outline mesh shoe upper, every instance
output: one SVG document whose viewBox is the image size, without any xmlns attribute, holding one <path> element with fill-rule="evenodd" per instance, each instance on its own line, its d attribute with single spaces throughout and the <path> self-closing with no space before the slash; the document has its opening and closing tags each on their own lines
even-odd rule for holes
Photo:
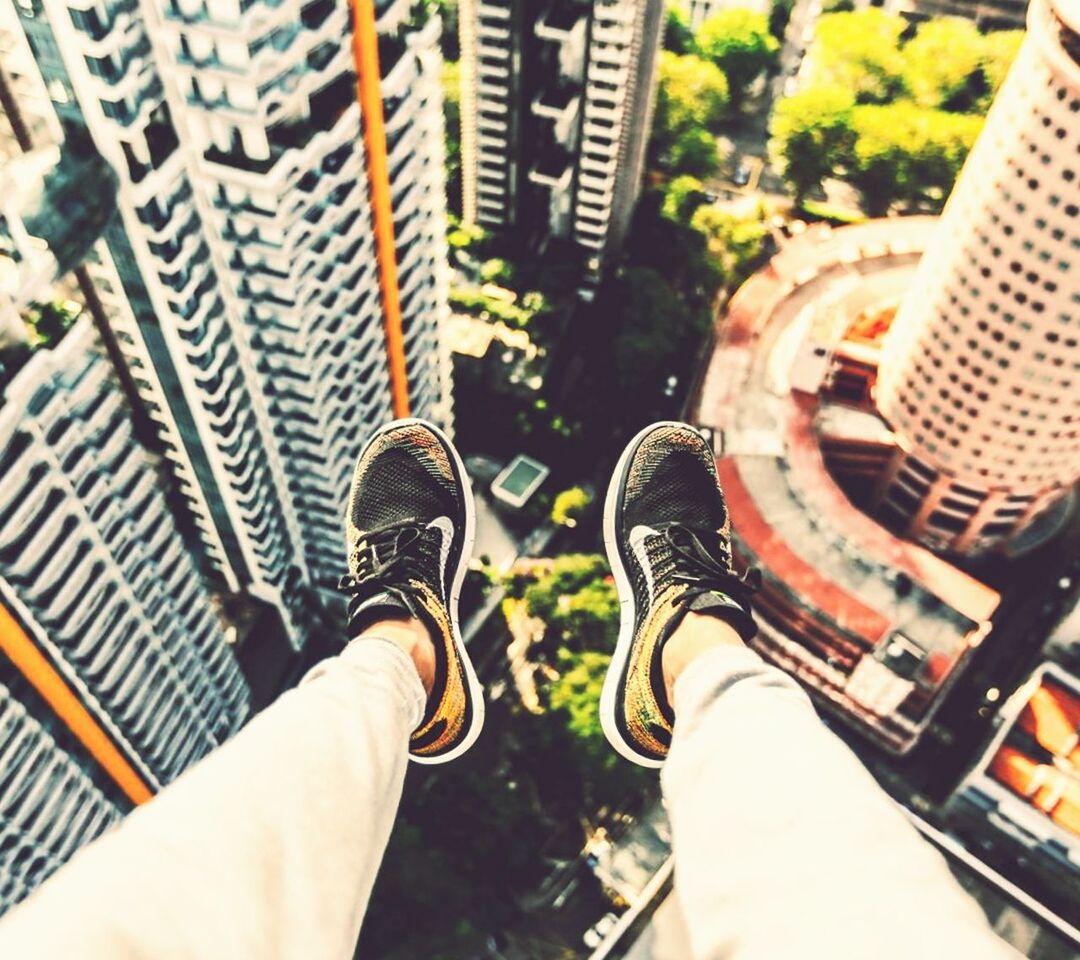
<svg viewBox="0 0 1080 960">
<path fill-rule="evenodd" d="M 425 715 L 410 741 L 413 755 L 431 758 L 454 748 L 470 723 L 472 707 L 460 652 L 455 641 L 451 594 L 455 574 L 464 561 L 467 494 L 454 458 L 442 437 L 421 422 L 407 420 L 378 432 L 362 453 L 356 467 L 347 512 L 348 575 L 341 584 L 349 596 L 349 636 L 357 636 L 370 621 L 396 608 L 423 621 L 434 639 L 436 662 L 435 680 Z"/>
<path fill-rule="evenodd" d="M 746 639 L 754 632 L 748 601 L 750 588 L 734 575 L 731 555 L 729 518 L 717 477 L 713 454 L 698 432 L 683 424 L 662 424 L 645 433 L 624 464 L 616 503 L 615 546 L 631 587 L 634 611 L 633 634 L 615 707 L 617 728 L 634 750 L 655 761 L 664 758 L 670 743 L 674 717 L 665 690 L 661 664 L 662 645 L 691 608 L 716 614 L 734 625 Z"/>
</svg>

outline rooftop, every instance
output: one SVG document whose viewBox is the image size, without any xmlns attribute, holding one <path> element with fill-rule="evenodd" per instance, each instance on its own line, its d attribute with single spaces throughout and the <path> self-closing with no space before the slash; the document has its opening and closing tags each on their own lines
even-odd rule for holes
<svg viewBox="0 0 1080 960">
<path fill-rule="evenodd" d="M 764 623 L 759 643 L 763 653 L 799 676 L 826 704 L 887 748 L 901 753 L 915 744 L 972 649 L 982 641 L 1000 599 L 998 593 L 923 548 L 896 537 L 854 507 L 827 471 L 818 445 L 819 415 L 858 435 L 874 432 L 873 417 L 840 414 L 832 405 L 823 408 L 817 395 L 795 389 L 789 377 L 802 337 L 813 325 L 813 309 L 870 311 L 876 299 L 902 287 L 934 222 L 930 217 L 812 232 L 789 246 L 735 295 L 695 403 L 692 418 L 720 435 L 719 473 L 732 510 L 736 548 L 745 561 L 760 566 L 766 583 L 760 603 Z"/>
</svg>

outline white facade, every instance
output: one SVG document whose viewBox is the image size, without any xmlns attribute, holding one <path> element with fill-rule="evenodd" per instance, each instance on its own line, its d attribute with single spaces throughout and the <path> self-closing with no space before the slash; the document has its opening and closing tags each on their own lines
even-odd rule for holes
<svg viewBox="0 0 1080 960">
<path fill-rule="evenodd" d="M 110 367 L 97 350 L 90 321 L 84 315 L 55 348 L 38 348 L 5 386 L 0 403 L 0 604 L 15 617 L 100 725 L 107 731 L 151 789 L 164 785 L 230 735 L 248 715 L 248 689 L 225 639 L 225 630 L 165 502 L 156 467 L 132 435 L 131 420 L 123 396 L 110 379 Z"/>
<path fill-rule="evenodd" d="M 574 240 L 593 253 L 588 265 L 594 275 L 598 273 L 606 253 L 621 247 L 640 188 L 649 133 L 651 129 L 655 92 L 655 77 L 662 26 L 662 5 L 638 0 L 598 0 L 594 3 L 584 101 L 584 116 L 574 212 Z"/>
<path fill-rule="evenodd" d="M 367 179 L 345 0 L 19 0 L 24 28 L 44 19 L 60 56 L 40 67 L 66 85 L 90 136 L 121 177 L 119 218 L 90 272 L 105 291 L 112 323 L 202 534 L 206 555 L 229 589 L 241 589 L 279 608 L 294 646 L 304 641 L 301 593 L 330 588 L 342 569 L 341 516 L 353 459 L 371 431 L 391 415 L 385 339 Z M 439 341 L 439 325 L 446 313 L 442 122 L 437 20 L 413 27 L 406 0 L 376 3 L 405 343 L 413 414 L 449 421 L 449 365 Z"/>
<path fill-rule="evenodd" d="M 61 746 L 0 681 L 0 915 L 27 896 L 82 846 L 94 839 L 120 820 L 120 812 Z"/>
<path fill-rule="evenodd" d="M 951 196 L 937 233 L 885 342 L 876 393 L 878 406 L 895 430 L 905 451 L 882 487 L 885 507 L 914 535 L 937 548 L 977 552 L 1007 538 L 1069 491 L 1080 475 L 1080 221 L 1080 72 L 1077 9 L 1063 0 L 1036 0 L 1031 9 L 1028 35 Z M 1062 17 L 1069 9 L 1074 22 L 1068 26 Z"/>
<path fill-rule="evenodd" d="M 460 7 L 462 56 L 462 155 L 464 219 L 514 231 L 515 239 L 541 248 L 552 238 L 570 238 L 581 252 L 588 277 L 597 277 L 604 259 L 620 246 L 639 190 L 653 106 L 655 71 L 662 27 L 662 3 L 651 0 L 592 0 L 532 7 L 521 0 L 463 0 Z"/>
</svg>

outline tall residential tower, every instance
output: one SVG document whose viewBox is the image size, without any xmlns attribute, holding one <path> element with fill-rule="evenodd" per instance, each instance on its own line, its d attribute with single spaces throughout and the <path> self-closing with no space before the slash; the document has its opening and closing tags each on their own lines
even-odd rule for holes
<svg viewBox="0 0 1080 960">
<path fill-rule="evenodd" d="M 1034 0 L 1029 13 L 1029 32 L 950 198 L 935 236 L 885 341 L 876 392 L 877 405 L 897 435 L 901 451 L 878 491 L 887 517 L 931 547 L 960 553 L 977 552 L 1007 541 L 1068 495 L 1080 475 L 1080 136 L 1080 7 L 1068 0 Z"/>
<path fill-rule="evenodd" d="M 60 265 L 87 255 L 115 199 L 101 158 L 63 156 L 54 147 L 23 156 L 0 171 L 0 731 L 0 912 L 23 897 L 79 847 L 114 822 L 126 804 L 142 802 L 234 732 L 248 714 L 249 691 L 229 648 L 226 623 L 167 502 L 160 460 L 138 442 L 129 404 L 101 347 L 89 312 L 66 294 L 79 292 Z"/>
<path fill-rule="evenodd" d="M 501 229 L 527 247 L 541 248 L 554 238 L 567 240 L 582 258 L 587 276 L 596 278 L 605 259 L 615 254 L 621 246 L 640 187 L 655 95 L 654 82 L 663 23 L 663 0 L 461 0 L 463 202 L 465 220 Z"/>
<path fill-rule="evenodd" d="M 305 603 L 334 585 L 341 568 L 341 517 L 352 461 L 372 428 L 402 409 L 446 423 L 449 417 L 448 367 L 438 330 L 446 306 L 442 121 L 437 18 L 415 13 L 408 0 L 376 3 L 363 46 L 361 86 L 377 95 L 362 109 L 358 102 L 349 10 L 344 0 L 17 0 L 19 19 L 63 127 L 65 151 L 90 142 L 119 175 L 117 214 L 86 270 L 191 511 L 209 566 L 226 589 L 242 591 L 278 608 L 293 645 L 300 647 L 313 619 Z"/>
</svg>

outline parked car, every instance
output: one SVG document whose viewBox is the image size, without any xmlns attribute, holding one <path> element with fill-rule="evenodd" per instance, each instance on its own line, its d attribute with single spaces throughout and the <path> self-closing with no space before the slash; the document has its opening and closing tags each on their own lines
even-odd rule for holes
<svg viewBox="0 0 1080 960">
<path fill-rule="evenodd" d="M 745 162 L 738 165 L 733 177 L 733 183 L 737 186 L 741 187 L 746 186 L 749 182 L 751 174 L 749 166 Z"/>
</svg>

